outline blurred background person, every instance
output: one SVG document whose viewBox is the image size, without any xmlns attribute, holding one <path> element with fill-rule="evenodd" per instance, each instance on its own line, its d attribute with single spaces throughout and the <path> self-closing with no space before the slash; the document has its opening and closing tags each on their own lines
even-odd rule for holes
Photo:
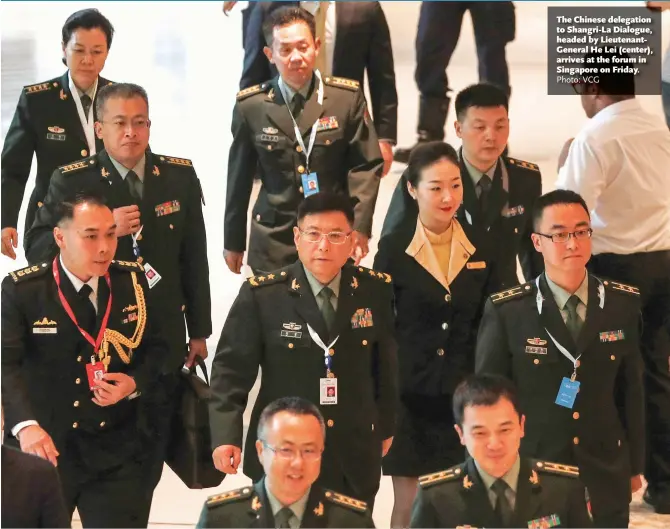
<svg viewBox="0 0 670 529">
<path fill-rule="evenodd" d="M 85 9 L 71 14 L 62 27 L 62 41 L 63 61 L 68 69 L 62 76 L 34 85 L 26 86 L 22 92 L 3 146 L 1 165 L 1 228 L 1 252 L 14 260 L 18 240 L 18 218 L 34 155 L 37 159 L 36 183 L 28 202 L 24 235 L 32 225 L 36 211 L 42 204 L 46 195 L 52 173 L 58 167 L 94 154 L 102 148 L 102 140 L 95 137 L 94 126 L 97 116 L 95 105 L 98 89 L 112 83 L 100 76 L 111 47 L 114 31 L 112 24 L 97 9 Z"/>
</svg>

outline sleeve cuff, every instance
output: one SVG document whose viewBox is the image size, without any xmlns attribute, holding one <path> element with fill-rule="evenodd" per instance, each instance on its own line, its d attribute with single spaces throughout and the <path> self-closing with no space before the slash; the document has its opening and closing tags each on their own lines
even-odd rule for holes
<svg viewBox="0 0 670 529">
<path fill-rule="evenodd" d="M 34 420 L 28 420 L 20 422 L 11 429 L 11 435 L 18 439 L 18 434 L 19 436 L 20 431 L 29 426 L 36 425 L 38 425 L 38 422 Z"/>
</svg>

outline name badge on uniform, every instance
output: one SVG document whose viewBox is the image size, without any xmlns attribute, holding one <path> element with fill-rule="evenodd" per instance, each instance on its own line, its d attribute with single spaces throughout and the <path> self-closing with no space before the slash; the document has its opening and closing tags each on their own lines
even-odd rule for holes
<svg viewBox="0 0 670 529">
<path fill-rule="evenodd" d="M 468 262 L 466 265 L 467 269 L 485 269 L 486 267 L 486 262 L 484 261 L 481 261 L 477 262 Z"/>
<path fill-rule="evenodd" d="M 33 334 L 57 334 L 57 323 L 45 317 L 43 319 L 35 321 L 33 324 L 32 330 Z"/>
<path fill-rule="evenodd" d="M 544 355 L 548 354 L 548 349 L 547 347 L 535 346 L 526 346 L 525 349 L 525 353 L 528 354 L 537 354 Z"/>
<path fill-rule="evenodd" d="M 308 174 L 302 174 L 302 183 L 303 193 L 305 198 L 310 196 L 319 192 L 319 187 L 317 173 L 312 172 Z"/>
<path fill-rule="evenodd" d="M 576 397 L 579 390 L 580 382 L 571 380 L 571 379 L 564 376 L 557 395 L 555 403 L 561 406 L 571 409 L 573 408 Z"/>
<path fill-rule="evenodd" d="M 320 405 L 337 405 L 337 378 L 320 378 Z"/>
<path fill-rule="evenodd" d="M 161 280 L 161 276 L 149 263 L 145 263 L 144 266 L 145 273 L 148 283 L 149 288 L 151 289 Z"/>
<path fill-rule="evenodd" d="M 48 132 L 46 136 L 48 140 L 64 141 L 66 140 L 65 129 L 58 126 L 48 126 Z"/>
</svg>

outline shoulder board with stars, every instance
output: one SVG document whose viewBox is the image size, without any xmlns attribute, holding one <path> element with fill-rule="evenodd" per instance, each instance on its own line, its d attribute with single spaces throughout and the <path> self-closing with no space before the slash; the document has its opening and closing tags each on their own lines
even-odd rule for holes
<svg viewBox="0 0 670 529">
<path fill-rule="evenodd" d="M 603 285 L 609 289 L 615 291 L 621 292 L 635 296 L 640 296 L 639 288 L 616 281 L 608 280 L 603 280 Z"/>
<path fill-rule="evenodd" d="M 192 161 L 189 159 L 184 159 L 175 157 L 167 156 L 159 156 L 159 159 L 163 162 L 169 163 L 169 164 L 182 166 L 193 167 Z"/>
<path fill-rule="evenodd" d="M 356 267 L 359 277 L 366 277 L 375 278 L 386 283 L 391 283 L 392 277 L 388 274 L 383 272 L 375 271 L 375 270 L 358 266 L 360 267 Z"/>
<path fill-rule="evenodd" d="M 253 494 L 253 487 L 245 487 L 238 489 L 211 496 L 207 499 L 206 504 L 208 508 L 218 507 L 217 506 L 236 501 L 247 499 Z"/>
<path fill-rule="evenodd" d="M 133 272 L 144 271 L 143 267 L 137 262 L 132 261 L 128 261 L 112 260 L 111 264 L 117 268 L 124 270 Z"/>
<path fill-rule="evenodd" d="M 257 94 L 264 91 L 266 87 L 266 83 L 263 83 L 240 90 L 236 95 L 237 102 L 243 100 L 250 96 Z"/>
<path fill-rule="evenodd" d="M 532 293 L 532 287 L 530 283 L 528 283 L 521 285 L 517 286 L 510 289 L 495 293 L 491 295 L 491 301 L 495 304 L 499 304 L 510 299 L 518 298 L 528 294 Z"/>
<path fill-rule="evenodd" d="M 537 471 L 565 476 L 574 478 L 579 477 L 579 467 L 568 465 L 544 461 L 534 461 L 532 466 Z"/>
<path fill-rule="evenodd" d="M 508 157 L 507 160 L 510 165 L 530 170 L 537 172 L 540 172 L 539 166 L 533 163 L 513 158 Z"/>
<path fill-rule="evenodd" d="M 460 478 L 463 473 L 462 465 L 457 465 L 459 466 L 452 467 L 446 470 L 421 476 L 419 478 L 419 486 L 422 488 L 427 488 L 434 485 L 454 481 Z"/>
<path fill-rule="evenodd" d="M 49 270 L 50 266 L 50 262 L 42 262 L 42 263 L 23 268 L 15 271 L 10 272 L 9 275 L 11 277 L 15 284 L 23 281 L 29 278 L 37 277 L 42 275 Z"/>
<path fill-rule="evenodd" d="M 288 274 L 285 270 L 281 270 L 268 274 L 262 275 L 252 276 L 247 279 L 252 288 L 269 285 L 277 283 L 284 281 L 288 278 Z"/>
<path fill-rule="evenodd" d="M 327 500 L 333 503 L 350 509 L 355 511 L 362 512 L 366 512 L 368 507 L 366 502 L 353 498 L 344 495 L 331 490 L 326 490 L 324 495 Z"/>
<path fill-rule="evenodd" d="M 59 167 L 59 170 L 64 174 L 73 172 L 81 170 L 89 167 L 96 164 L 94 156 L 86 159 L 82 160 L 69 164 Z"/>
<path fill-rule="evenodd" d="M 346 78 L 338 77 L 333 77 L 329 76 L 324 78 L 324 82 L 329 85 L 349 89 L 354 91 L 358 90 L 360 85 L 358 81 Z"/>
<path fill-rule="evenodd" d="M 45 82 L 27 86 L 24 87 L 25 92 L 27 95 L 51 90 L 53 88 L 58 88 L 60 83 L 53 81 L 48 81 L 50 82 Z"/>
</svg>

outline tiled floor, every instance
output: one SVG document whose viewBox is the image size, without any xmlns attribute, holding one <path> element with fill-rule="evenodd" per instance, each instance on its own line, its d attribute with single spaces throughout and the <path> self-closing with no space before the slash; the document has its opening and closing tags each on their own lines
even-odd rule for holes
<svg viewBox="0 0 670 529">
<path fill-rule="evenodd" d="M 230 143 L 230 117 L 242 63 L 240 6 L 227 18 L 221 13 L 221 2 L 86 2 L 86 6 L 97 7 L 112 20 L 117 31 L 104 75 L 112 80 L 138 82 L 148 90 L 151 106 L 152 130 L 151 143 L 155 152 L 193 159 L 205 192 L 215 336 L 208 342 L 213 354 L 219 331 L 243 279 L 228 272 L 222 260 L 222 220 L 228 147 Z M 577 132 L 585 120 L 577 97 L 546 96 L 547 3 L 517 2 L 517 39 L 507 47 L 513 86 L 510 114 L 512 120 L 511 155 L 540 164 L 545 191 L 554 187 L 556 159 L 565 140 Z M 3 140 L 22 86 L 60 75 L 63 70 L 60 60 L 60 26 L 70 13 L 85 6 L 79 2 L 3 2 L 1 7 L 2 53 L 1 129 Z M 418 2 L 382 2 L 391 29 L 399 94 L 400 145 L 413 143 L 418 94 L 413 81 L 415 36 Z M 211 493 L 248 484 L 244 476 L 229 476 L 217 490 L 188 491 L 167 468 L 156 492 L 151 517 L 152 527 L 193 527 L 204 499 Z M 449 72 L 455 91 L 477 81 L 472 27 L 467 16 Z M 392 173 L 383 180 L 375 216 L 375 236 L 379 233 L 390 196 L 403 168 L 395 163 Z M 383 477 L 374 513 L 378 527 L 388 527 L 392 502 L 391 480 Z M 669 527 L 670 517 L 655 516 L 637 497 L 633 505 L 633 527 Z M 17 263 L 0 257 L 0 274 L 24 265 L 22 252 Z M 643 97 L 643 105 L 661 113 L 660 97 Z M 459 146 L 449 125 L 448 140 Z M 578 2 L 582 5 L 606 5 L 606 2 Z M 639 2 L 618 2 L 617 5 L 639 5 Z M 371 265 L 373 253 L 362 264 Z M 377 248 L 375 238 L 371 250 Z"/>
</svg>

